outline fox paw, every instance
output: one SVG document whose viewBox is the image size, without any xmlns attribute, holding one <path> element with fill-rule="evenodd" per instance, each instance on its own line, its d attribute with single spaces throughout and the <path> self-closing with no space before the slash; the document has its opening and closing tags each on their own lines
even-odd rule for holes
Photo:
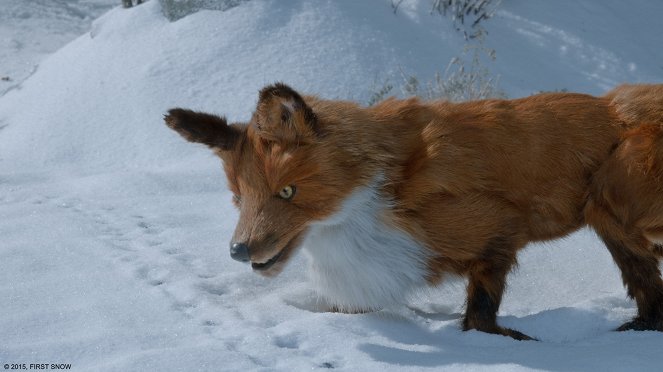
<svg viewBox="0 0 663 372">
<path fill-rule="evenodd" d="M 538 341 L 538 339 L 529 336 L 521 332 L 512 329 L 496 326 L 492 327 L 469 328 L 463 329 L 466 331 L 470 329 L 475 329 L 479 331 L 485 332 L 487 333 L 500 335 L 512 338 L 519 341 Z"/>
<path fill-rule="evenodd" d="M 529 336 L 521 332 L 512 329 L 506 328 L 502 328 L 500 327 L 501 332 L 499 333 L 505 336 L 507 336 L 519 341 L 538 341 L 537 339 Z"/>
<path fill-rule="evenodd" d="M 659 331 L 663 332 L 663 319 L 645 319 L 637 317 L 632 320 L 623 324 L 615 330 L 618 331 L 626 331 L 630 330 L 639 331 Z"/>
</svg>

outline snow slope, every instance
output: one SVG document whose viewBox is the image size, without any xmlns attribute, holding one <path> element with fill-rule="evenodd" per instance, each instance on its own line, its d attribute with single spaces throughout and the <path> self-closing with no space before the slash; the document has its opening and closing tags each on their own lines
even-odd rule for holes
<svg viewBox="0 0 663 372">
<path fill-rule="evenodd" d="M 119 2 L 112 0 L 3 0 L 0 7 L 0 79 L 0 97 L 7 91 L 16 87 L 37 69 L 38 63 L 45 57 L 88 30 L 91 22 Z"/>
<path fill-rule="evenodd" d="M 626 2 L 606 1 L 599 4 L 591 0 L 565 0 L 552 2 L 519 0 L 503 1 L 503 7 L 498 13 L 498 20 L 486 25 L 490 33 L 486 43 L 497 51 L 496 68 L 510 96 L 526 95 L 542 90 L 548 91 L 565 89 L 593 94 L 600 94 L 623 82 L 660 82 L 663 78 L 663 64 L 660 47 L 660 35 L 663 28 L 660 17 L 663 12 L 663 4 L 657 1 L 639 0 Z"/>
<path fill-rule="evenodd" d="M 521 342 L 476 332 L 460 332 L 458 325 L 464 299 L 464 282 L 457 280 L 413 298 L 410 307 L 396 307 L 372 314 L 354 315 L 324 313 L 306 279 L 304 258 L 298 257 L 279 279 L 265 280 L 227 257 L 227 243 L 236 219 L 218 162 L 207 149 L 186 143 L 164 126 L 160 117 L 168 107 L 181 106 L 225 114 L 232 120 L 247 120 L 260 86 L 279 80 L 326 97 L 367 100 L 375 83 L 404 69 L 425 78 L 442 69 L 464 44 L 446 20 L 428 15 L 428 1 L 406 1 L 395 16 L 387 1 L 271 1 L 252 1 L 225 12 L 203 11 L 170 24 L 163 18 L 157 0 L 128 10 L 116 8 L 93 23 L 91 30 L 46 59 L 29 79 L 0 98 L 0 299 L 0 363 L 72 363 L 75 370 L 300 370 L 304 369 L 383 370 L 416 370 L 427 368 L 450 370 L 658 370 L 663 361 L 660 332 L 610 332 L 635 313 L 634 304 L 626 299 L 618 273 L 605 249 L 592 233 L 585 230 L 563 240 L 530 246 L 519 256 L 520 268 L 511 275 L 499 322 L 539 338 L 542 342 Z M 511 97 L 543 90 L 566 89 L 599 94 L 619 81 L 663 81 L 663 51 L 657 38 L 663 27 L 652 19 L 663 13 L 661 2 L 581 1 L 550 3 L 508 0 L 488 27 L 488 45 L 497 50 L 497 61 L 489 67 L 502 76 L 502 86 Z"/>
</svg>

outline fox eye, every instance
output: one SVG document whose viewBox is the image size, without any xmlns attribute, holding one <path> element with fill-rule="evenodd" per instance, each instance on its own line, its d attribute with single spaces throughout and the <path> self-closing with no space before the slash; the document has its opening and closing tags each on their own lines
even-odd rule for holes
<svg viewBox="0 0 663 372">
<path fill-rule="evenodd" d="M 288 185 L 281 189 L 279 193 L 279 197 L 285 200 L 289 200 L 293 198 L 295 194 L 297 188 L 293 185 Z"/>
</svg>

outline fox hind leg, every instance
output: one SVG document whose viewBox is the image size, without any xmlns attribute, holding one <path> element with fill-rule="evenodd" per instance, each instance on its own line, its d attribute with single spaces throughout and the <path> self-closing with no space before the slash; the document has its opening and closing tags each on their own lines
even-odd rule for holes
<svg viewBox="0 0 663 372">
<path fill-rule="evenodd" d="M 644 256 L 635 254 L 626 247 L 628 243 L 608 238 L 603 238 L 605 243 L 622 273 L 622 277 L 627 289 L 628 295 L 636 301 L 638 309 L 638 314 L 636 318 L 624 324 L 617 329 L 618 331 L 631 330 L 652 330 L 663 331 L 663 283 L 658 265 L 658 260 L 654 254 Z"/>
<path fill-rule="evenodd" d="M 622 274 L 622 278 L 629 297 L 635 300 L 638 310 L 637 317 L 617 328 L 618 331 L 633 330 L 652 330 L 663 331 L 663 282 L 659 267 L 660 247 L 653 244 L 639 231 L 628 232 L 605 207 L 599 205 L 594 201 L 589 202 L 587 212 L 588 222 L 592 225 L 605 244 Z"/>
</svg>

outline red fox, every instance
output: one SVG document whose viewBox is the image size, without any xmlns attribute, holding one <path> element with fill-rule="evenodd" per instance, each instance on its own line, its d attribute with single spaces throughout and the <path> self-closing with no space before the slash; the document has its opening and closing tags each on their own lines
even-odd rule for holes
<svg viewBox="0 0 663 372">
<path fill-rule="evenodd" d="M 410 292 L 440 283 L 448 275 L 462 275 L 468 278 L 466 309 L 461 328 L 509 336 L 519 340 L 532 339 L 521 332 L 499 326 L 495 320 L 509 272 L 516 262 L 517 252 L 528 243 L 558 238 L 589 224 L 601 235 L 621 270 L 630 295 L 638 302 L 638 317 L 618 329 L 663 329 L 663 286 L 657 264 L 663 249 L 663 202 L 661 198 L 663 170 L 663 86 L 623 86 L 603 97 L 566 93 L 552 93 L 511 100 L 485 100 L 461 103 L 390 98 L 372 107 L 302 95 L 286 85 L 279 83 L 261 89 L 256 110 L 249 123 L 228 124 L 223 117 L 177 108 L 165 115 L 166 124 L 190 141 L 207 145 L 221 158 L 240 218 L 230 244 L 231 258 L 251 263 L 253 270 L 267 276 L 277 275 L 300 246 L 309 254 L 312 281 L 336 311 L 371 312 L 395 303 L 402 303 Z"/>
</svg>

